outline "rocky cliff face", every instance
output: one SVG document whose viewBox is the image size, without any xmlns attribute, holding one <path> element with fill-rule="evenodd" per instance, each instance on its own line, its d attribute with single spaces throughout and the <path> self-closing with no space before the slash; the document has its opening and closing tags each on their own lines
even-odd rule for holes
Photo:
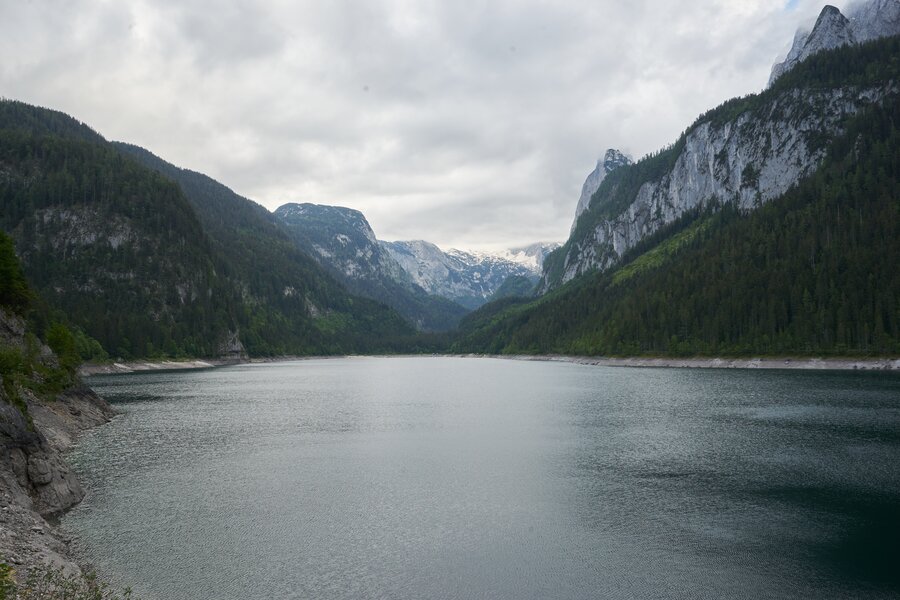
<svg viewBox="0 0 900 600">
<path fill-rule="evenodd" d="M 274 214 L 287 228 L 298 242 L 319 261 L 335 270 L 346 279 L 369 280 L 378 280 L 386 277 L 403 283 L 412 283 L 398 263 L 380 246 L 373 230 L 364 215 L 359 211 L 350 208 L 305 203 L 301 204 L 286 204 L 277 209 Z"/>
<path fill-rule="evenodd" d="M 433 244 L 423 241 L 383 242 L 378 239 L 362 212 L 348 208 L 310 204 L 287 204 L 276 210 L 275 215 L 303 249 L 332 271 L 351 291 L 386 303 L 422 330 L 443 329 L 456 322 L 465 311 L 458 308 L 473 309 L 487 302 L 509 276 L 526 277 L 536 282 L 539 277 L 544 257 L 559 244 L 538 243 L 493 253 L 478 253 L 452 249 L 445 252 Z M 444 304 L 436 303 L 435 299 L 445 300 Z"/>
<path fill-rule="evenodd" d="M 83 431 L 108 421 L 113 413 L 110 407 L 87 387 L 78 384 L 50 398 L 40 397 L 28 389 L 12 383 L 18 397 L 15 401 L 9 395 L 10 386 L 0 385 L 0 558 L 14 565 L 34 566 L 47 563 L 73 570 L 78 569 L 66 556 L 66 547 L 45 518 L 57 515 L 81 501 L 85 493 L 64 458 L 64 453 L 70 449 Z M 29 343 L 23 320 L 0 309 L 0 351 L 8 354 L 25 352 Z M 41 347 L 39 363 L 51 368 L 56 367 L 56 358 L 48 348 Z M 5 384 L 2 377 L 11 377 L 8 371 L 0 375 L 0 384 Z"/>
<path fill-rule="evenodd" d="M 432 294 L 444 297 L 471 309 L 475 309 L 487 302 L 509 277 L 524 277 L 537 281 L 544 258 L 552 249 L 557 248 L 557 244 L 537 244 L 496 253 L 478 253 L 452 249 L 445 252 L 435 245 L 424 241 L 380 242 L 384 247 L 417 284 Z"/>
<path fill-rule="evenodd" d="M 693 210 L 712 204 L 731 203 L 746 211 L 778 197 L 820 166 L 830 140 L 841 133 L 844 122 L 866 107 L 894 97 L 900 87 L 892 77 L 872 75 L 864 62 L 853 84 L 842 85 L 825 75 L 824 69 L 839 72 L 841 58 L 835 57 L 828 65 L 792 81 L 803 82 L 793 86 L 777 85 L 758 95 L 733 100 L 701 117 L 673 146 L 634 165 L 619 167 L 615 178 L 607 174 L 564 247 L 549 259 L 537 291 L 542 293 L 589 271 L 607 269 L 640 241 Z M 857 8 L 848 20 L 834 6 L 824 8 L 812 33 L 798 32 L 789 60 L 776 67 L 775 77 L 818 52 L 854 43 L 858 39 L 877 39 L 899 22 L 900 0 L 873 0 Z M 886 52 L 880 47 L 859 48 L 858 56 L 868 56 Z"/>
<path fill-rule="evenodd" d="M 601 185 L 607 174 L 620 167 L 632 164 L 631 158 L 615 149 L 608 149 L 605 153 L 603 158 L 598 160 L 595 168 L 588 176 L 583 185 L 576 209 L 571 231 L 574 231 L 580 216 L 589 206 L 593 195 Z"/>
<path fill-rule="evenodd" d="M 752 209 L 781 195 L 818 166 L 825 153 L 824 138 L 839 131 L 842 122 L 869 104 L 879 102 L 889 90 L 885 88 L 860 89 L 839 88 L 826 90 L 787 90 L 755 111 L 748 111 L 722 122 L 703 121 L 688 131 L 682 143 L 669 151 L 678 153 L 674 165 L 661 176 L 644 182 L 626 209 L 612 218 L 600 218 L 591 226 L 576 232 L 564 248 L 561 266 L 555 273 L 545 272 L 539 290 L 544 291 L 589 271 L 607 268 L 642 239 L 691 210 L 712 202 L 737 204 L 741 209 Z M 594 202 L 604 203 L 606 198 L 596 196 Z"/>
<path fill-rule="evenodd" d="M 870 0 L 856 6 L 849 12 L 850 18 L 845 17 L 837 7 L 828 5 L 824 7 L 811 31 L 798 30 L 791 48 L 784 61 L 773 66 L 769 82 L 769 86 L 780 76 L 807 58 L 819 52 L 851 44 L 864 42 L 883 37 L 900 34 L 900 0 Z"/>
<path fill-rule="evenodd" d="M 313 257 L 327 269 L 353 293 L 382 302 L 395 310 L 417 329 L 427 331 L 440 331 L 453 328 L 467 310 L 441 297 L 432 296 L 415 281 L 388 250 L 381 245 L 364 215 L 359 211 L 342 207 L 307 204 L 286 204 L 275 211 L 275 216 L 287 231 L 298 247 Z"/>
</svg>

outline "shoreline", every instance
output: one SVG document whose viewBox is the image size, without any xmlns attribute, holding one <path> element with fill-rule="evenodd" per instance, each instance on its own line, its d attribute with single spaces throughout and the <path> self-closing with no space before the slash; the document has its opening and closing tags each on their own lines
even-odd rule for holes
<svg viewBox="0 0 900 600">
<path fill-rule="evenodd" d="M 585 357 L 562 355 L 466 355 L 529 361 L 566 362 L 594 366 L 649 368 L 691 368 L 714 369 L 777 369 L 800 370 L 849 370 L 900 371 L 900 358 L 833 358 L 811 357 L 779 357 L 733 358 L 711 357 L 674 358 L 660 357 L 635 357 L 623 358 L 601 357 Z"/>
<path fill-rule="evenodd" d="M 101 363 L 84 363 L 76 370 L 81 377 L 102 374 L 123 374 L 139 372 L 181 370 L 192 370 L 212 368 L 246 363 L 246 360 L 223 359 L 187 359 L 183 360 L 155 360 Z"/>
<path fill-rule="evenodd" d="M 663 357 L 620 357 L 553 355 L 523 355 L 473 354 L 391 354 L 259 357 L 247 359 L 200 359 L 118 362 L 103 364 L 84 364 L 77 370 L 80 376 L 121 374 L 183 370 L 198 370 L 245 364 L 255 364 L 348 358 L 411 358 L 418 357 L 481 358 L 526 361 L 561 362 L 593 366 L 645 368 L 753 369 L 892 371 L 900 371 L 900 358 L 887 357 L 871 358 L 829 357 L 799 357 L 795 356 L 735 358 L 717 357 L 693 357 L 685 358 Z"/>
<path fill-rule="evenodd" d="M 75 537 L 60 526 L 60 519 L 82 501 L 86 493 L 67 460 L 85 435 L 108 423 L 117 413 L 88 387 L 80 384 L 61 393 L 52 400 L 40 400 L 34 397 L 28 397 L 28 413 L 32 418 L 33 428 L 25 441 L 7 443 L 9 463 L 0 470 L 0 561 L 12 568 L 13 575 L 21 585 L 29 572 L 57 568 L 64 576 L 79 576 L 92 571 L 92 566 L 73 551 Z"/>
</svg>

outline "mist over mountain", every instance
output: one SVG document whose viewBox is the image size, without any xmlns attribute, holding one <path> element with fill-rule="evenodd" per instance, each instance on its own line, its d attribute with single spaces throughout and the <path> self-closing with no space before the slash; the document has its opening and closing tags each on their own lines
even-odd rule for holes
<svg viewBox="0 0 900 600">
<path fill-rule="evenodd" d="M 900 3 L 896 0 L 869 0 L 852 6 L 847 17 L 835 6 L 825 5 L 811 30 L 801 29 L 797 31 L 791 48 L 784 61 L 773 65 L 769 84 L 804 60 L 819 52 L 847 45 L 860 43 L 900 33 Z"/>
</svg>

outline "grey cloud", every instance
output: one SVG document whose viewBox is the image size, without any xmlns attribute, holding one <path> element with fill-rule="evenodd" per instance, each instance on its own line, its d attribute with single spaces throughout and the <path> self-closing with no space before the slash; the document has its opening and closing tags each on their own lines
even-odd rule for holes
<svg viewBox="0 0 900 600">
<path fill-rule="evenodd" d="M 364 210 L 381 238 L 425 238 L 446 247 L 485 247 L 561 239 L 566 235 L 582 181 L 606 147 L 619 147 L 638 157 L 671 142 L 700 113 L 730 97 L 762 89 L 774 58 L 786 50 L 797 24 L 813 19 L 821 7 L 818 1 L 800 0 L 789 10 L 785 0 L 700 0 L 688 4 L 643 0 L 629 2 L 594 0 L 553 3 L 531 0 L 462 3 L 433 0 L 237 1 L 212 5 L 196 0 L 114 3 L 85 0 L 16 3 L 6 0 L 0 25 L 0 95 L 61 109 L 87 122 L 108 137 L 142 145 L 176 164 L 204 172 L 271 208 L 292 200 L 339 204 Z"/>
</svg>

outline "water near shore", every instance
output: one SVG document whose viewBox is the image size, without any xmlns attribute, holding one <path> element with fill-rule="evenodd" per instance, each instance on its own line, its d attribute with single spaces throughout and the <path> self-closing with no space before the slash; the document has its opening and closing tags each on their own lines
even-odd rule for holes
<svg viewBox="0 0 900 600">
<path fill-rule="evenodd" d="M 90 377 L 89 383 L 125 414 L 84 441 L 74 459 L 90 494 L 62 523 L 81 537 L 81 549 L 108 578 L 130 583 L 146 598 L 180 600 L 268 598 L 797 598 L 896 597 L 900 590 L 896 565 L 900 520 L 900 377 L 895 373 L 813 372 L 610 368 L 563 363 L 451 358 L 359 358 L 236 366 L 214 370 Z"/>
</svg>

